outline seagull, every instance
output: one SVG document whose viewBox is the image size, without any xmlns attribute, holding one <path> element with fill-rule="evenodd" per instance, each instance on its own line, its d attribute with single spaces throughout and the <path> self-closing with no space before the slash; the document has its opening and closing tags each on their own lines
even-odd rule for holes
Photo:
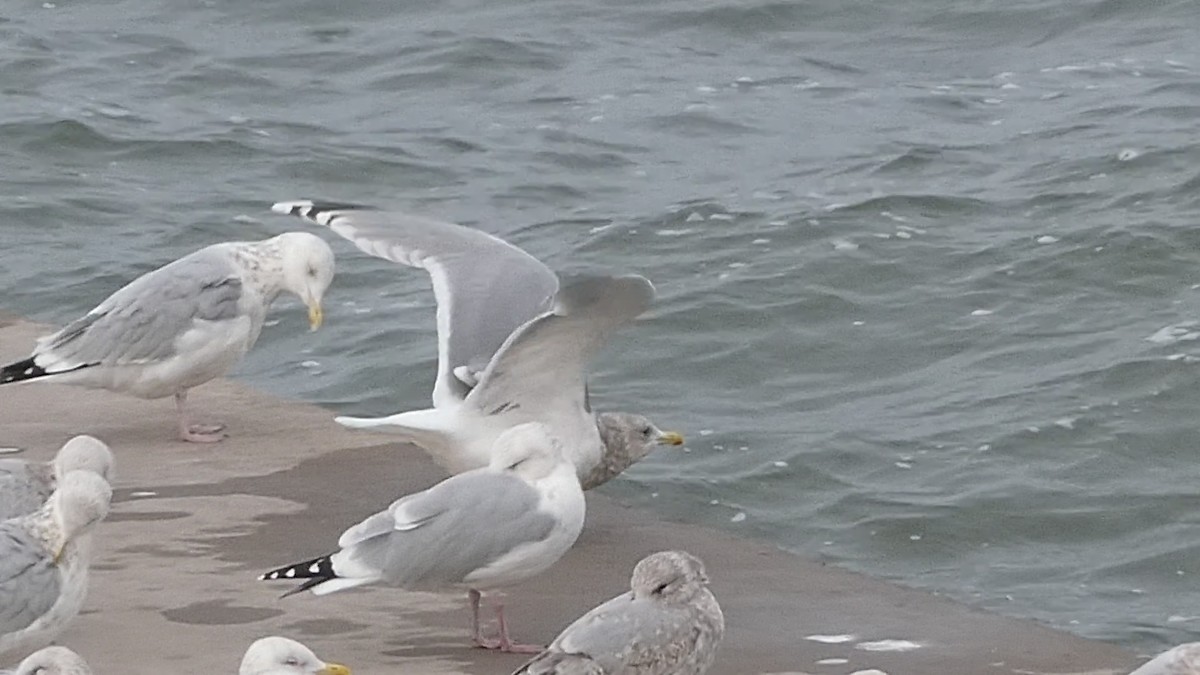
<svg viewBox="0 0 1200 675">
<path fill-rule="evenodd" d="M 53 492 L 60 478 L 73 470 L 85 470 L 92 471 L 111 483 L 113 476 L 113 455 L 106 444 L 92 436 L 80 435 L 74 437 L 61 447 L 54 460 L 44 463 L 32 462 L 20 459 L 0 459 L 0 521 L 38 511 Z"/>
<path fill-rule="evenodd" d="M 239 669 L 239 675 L 350 675 L 350 669 L 343 665 L 323 662 L 306 646 L 294 640 L 278 636 L 269 636 L 257 640 L 246 650 Z"/>
<path fill-rule="evenodd" d="M 661 445 L 683 445 L 681 434 L 660 429 L 643 416 L 629 413 L 593 413 L 587 396 L 586 367 L 615 331 L 645 312 L 654 298 L 654 287 L 642 276 L 595 277 L 563 282 L 543 263 L 516 246 L 478 230 L 412 215 L 357 206 L 301 200 L 275 203 L 271 209 L 330 228 L 368 254 L 429 272 L 437 304 L 438 370 L 432 393 L 432 407 L 378 418 L 336 417 L 340 425 L 394 433 L 426 450 L 435 461 L 452 475 L 488 465 L 497 435 L 517 424 L 535 421 L 546 422 L 568 450 L 585 490 L 611 479 Z"/>
<path fill-rule="evenodd" d="M 664 551 L 649 555 L 635 566 L 631 580 L 631 590 L 615 597 L 589 611 L 566 628 L 547 649 L 516 671 L 513 675 L 615 675 L 629 673 L 644 675 L 702 675 L 711 667 L 717 649 L 724 635 L 724 618 L 718 603 L 706 585 L 708 581 L 703 562 L 685 551 Z"/>
<path fill-rule="evenodd" d="M 56 637 L 77 614 L 86 596 L 91 529 L 107 515 L 112 493 L 110 485 L 95 472 L 76 470 L 64 476 L 46 504 L 36 513 L 0 522 L 0 655 L 44 646 Z"/>
<path fill-rule="evenodd" d="M 210 443 L 223 440 L 222 425 L 193 424 L 186 408 L 188 390 L 227 373 L 248 351 L 259 337 L 269 305 L 284 289 L 296 295 L 308 306 L 310 326 L 315 331 L 323 321 L 321 301 L 335 273 L 332 249 L 321 238 L 307 232 L 288 232 L 261 242 L 218 242 L 141 276 L 120 289 L 82 317 L 54 333 L 40 338 L 30 357 L 0 368 L 0 383 L 39 381 L 107 389 L 147 399 L 175 396 L 179 437 L 185 441 Z"/>
<path fill-rule="evenodd" d="M 71 649 L 61 646 L 49 646 L 35 652 L 24 659 L 13 671 L 5 670 L 0 671 L 0 675 L 92 675 L 92 671 L 84 659 Z"/>
<path fill-rule="evenodd" d="M 1129 675 L 1200 675 L 1200 641 L 1178 645 L 1158 655 L 1134 671 Z"/>
<path fill-rule="evenodd" d="M 426 490 L 402 498 L 341 534 L 338 552 L 276 569 L 259 576 L 260 580 L 304 579 L 303 583 L 285 596 L 307 590 L 317 596 L 374 582 L 412 590 L 467 589 L 472 612 L 472 638 L 477 646 L 504 651 L 535 653 L 542 647 L 515 643 L 510 639 L 501 601 L 493 603 L 500 635 L 495 641 L 483 637 L 478 612 L 483 591 L 511 585 L 539 574 L 557 562 L 573 545 L 582 528 L 586 503 L 572 464 L 565 458 L 560 444 L 541 423 L 523 423 L 501 432 L 489 466 L 452 476 Z"/>
</svg>

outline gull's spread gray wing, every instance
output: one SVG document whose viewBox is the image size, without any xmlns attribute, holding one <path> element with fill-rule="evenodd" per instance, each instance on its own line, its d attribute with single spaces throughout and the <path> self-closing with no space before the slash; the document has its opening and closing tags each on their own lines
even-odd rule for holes
<svg viewBox="0 0 1200 675">
<path fill-rule="evenodd" d="M 434 406 L 461 401 L 475 383 L 475 379 L 514 330 L 547 310 L 559 286 L 557 276 L 544 264 L 520 248 L 482 231 L 418 216 L 351 205 L 298 201 L 276 203 L 273 211 L 295 215 L 330 228 L 368 254 L 408 266 L 425 269 L 430 275 L 437 304 L 437 325 L 439 352 L 437 380 L 434 389 Z M 455 375 L 463 368 L 466 376 Z"/>
<path fill-rule="evenodd" d="M 633 275 L 618 277 L 596 277 L 582 278 L 564 286 L 555 297 L 553 309 L 526 324 L 513 333 L 492 359 L 476 387 L 465 400 L 488 414 L 518 406 L 533 410 L 557 407 L 569 402 L 581 409 L 587 408 L 586 371 L 589 363 L 617 329 L 630 322 L 649 308 L 654 296 L 654 287 L 645 277 Z"/>
</svg>

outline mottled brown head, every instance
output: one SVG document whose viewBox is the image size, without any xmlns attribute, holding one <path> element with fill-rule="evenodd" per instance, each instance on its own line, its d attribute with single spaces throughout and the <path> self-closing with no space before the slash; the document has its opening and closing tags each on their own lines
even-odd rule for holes
<svg viewBox="0 0 1200 675">
<path fill-rule="evenodd" d="M 696 557 L 684 551 L 662 551 L 650 555 L 643 559 L 635 566 L 631 579 L 631 587 L 636 597 L 652 597 L 670 603 L 683 604 L 691 602 L 696 595 L 704 589 L 709 580 L 703 563 Z"/>
</svg>

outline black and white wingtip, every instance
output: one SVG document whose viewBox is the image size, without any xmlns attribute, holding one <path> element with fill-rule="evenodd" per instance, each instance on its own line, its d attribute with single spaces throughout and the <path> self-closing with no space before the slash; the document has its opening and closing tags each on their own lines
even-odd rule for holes
<svg viewBox="0 0 1200 675">
<path fill-rule="evenodd" d="M 24 360 L 7 365 L 0 369 L 0 384 L 4 384 L 46 376 L 50 373 L 40 366 L 36 365 L 33 356 Z"/>
<path fill-rule="evenodd" d="M 299 586 L 285 593 L 280 597 L 287 597 L 310 589 L 322 583 L 338 578 L 333 569 L 331 557 L 328 555 L 306 561 L 292 564 L 269 571 L 257 577 L 261 581 L 302 579 L 306 581 Z"/>
<path fill-rule="evenodd" d="M 372 210 L 372 207 L 348 203 L 322 202 L 315 202 L 311 200 L 295 200 L 274 203 L 271 208 L 272 212 L 285 215 L 292 215 L 312 221 L 318 224 L 328 226 L 332 220 L 347 211 L 353 211 Z"/>
</svg>

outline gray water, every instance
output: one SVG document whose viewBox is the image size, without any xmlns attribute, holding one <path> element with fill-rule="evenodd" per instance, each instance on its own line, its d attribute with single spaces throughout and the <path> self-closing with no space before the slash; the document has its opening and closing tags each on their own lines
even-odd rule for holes
<svg viewBox="0 0 1200 675">
<path fill-rule="evenodd" d="M 430 2 L 287 0 L 10 2 L 0 9 L 0 149 L 3 307 L 49 322 L 68 321 L 138 274 L 215 240 L 263 238 L 302 225 L 267 212 L 274 200 L 313 197 L 390 206 L 469 224 L 510 239 L 559 270 L 640 272 L 654 279 L 660 294 L 653 313 L 621 336 L 595 367 L 592 391 L 597 407 L 639 409 L 689 436 L 689 453 L 660 453 L 605 490 L 668 515 L 762 537 L 798 553 L 1093 637 L 1150 650 L 1200 633 L 1200 497 L 1196 441 L 1200 323 L 1200 120 L 1200 5 L 1193 0 L 859 0 L 664 2 L 453 0 Z M 236 377 L 259 387 L 354 414 L 382 414 L 427 403 L 436 360 L 431 293 L 425 275 L 368 257 L 329 234 L 340 260 L 323 331 L 309 335 L 299 303 L 285 300 Z"/>
</svg>

